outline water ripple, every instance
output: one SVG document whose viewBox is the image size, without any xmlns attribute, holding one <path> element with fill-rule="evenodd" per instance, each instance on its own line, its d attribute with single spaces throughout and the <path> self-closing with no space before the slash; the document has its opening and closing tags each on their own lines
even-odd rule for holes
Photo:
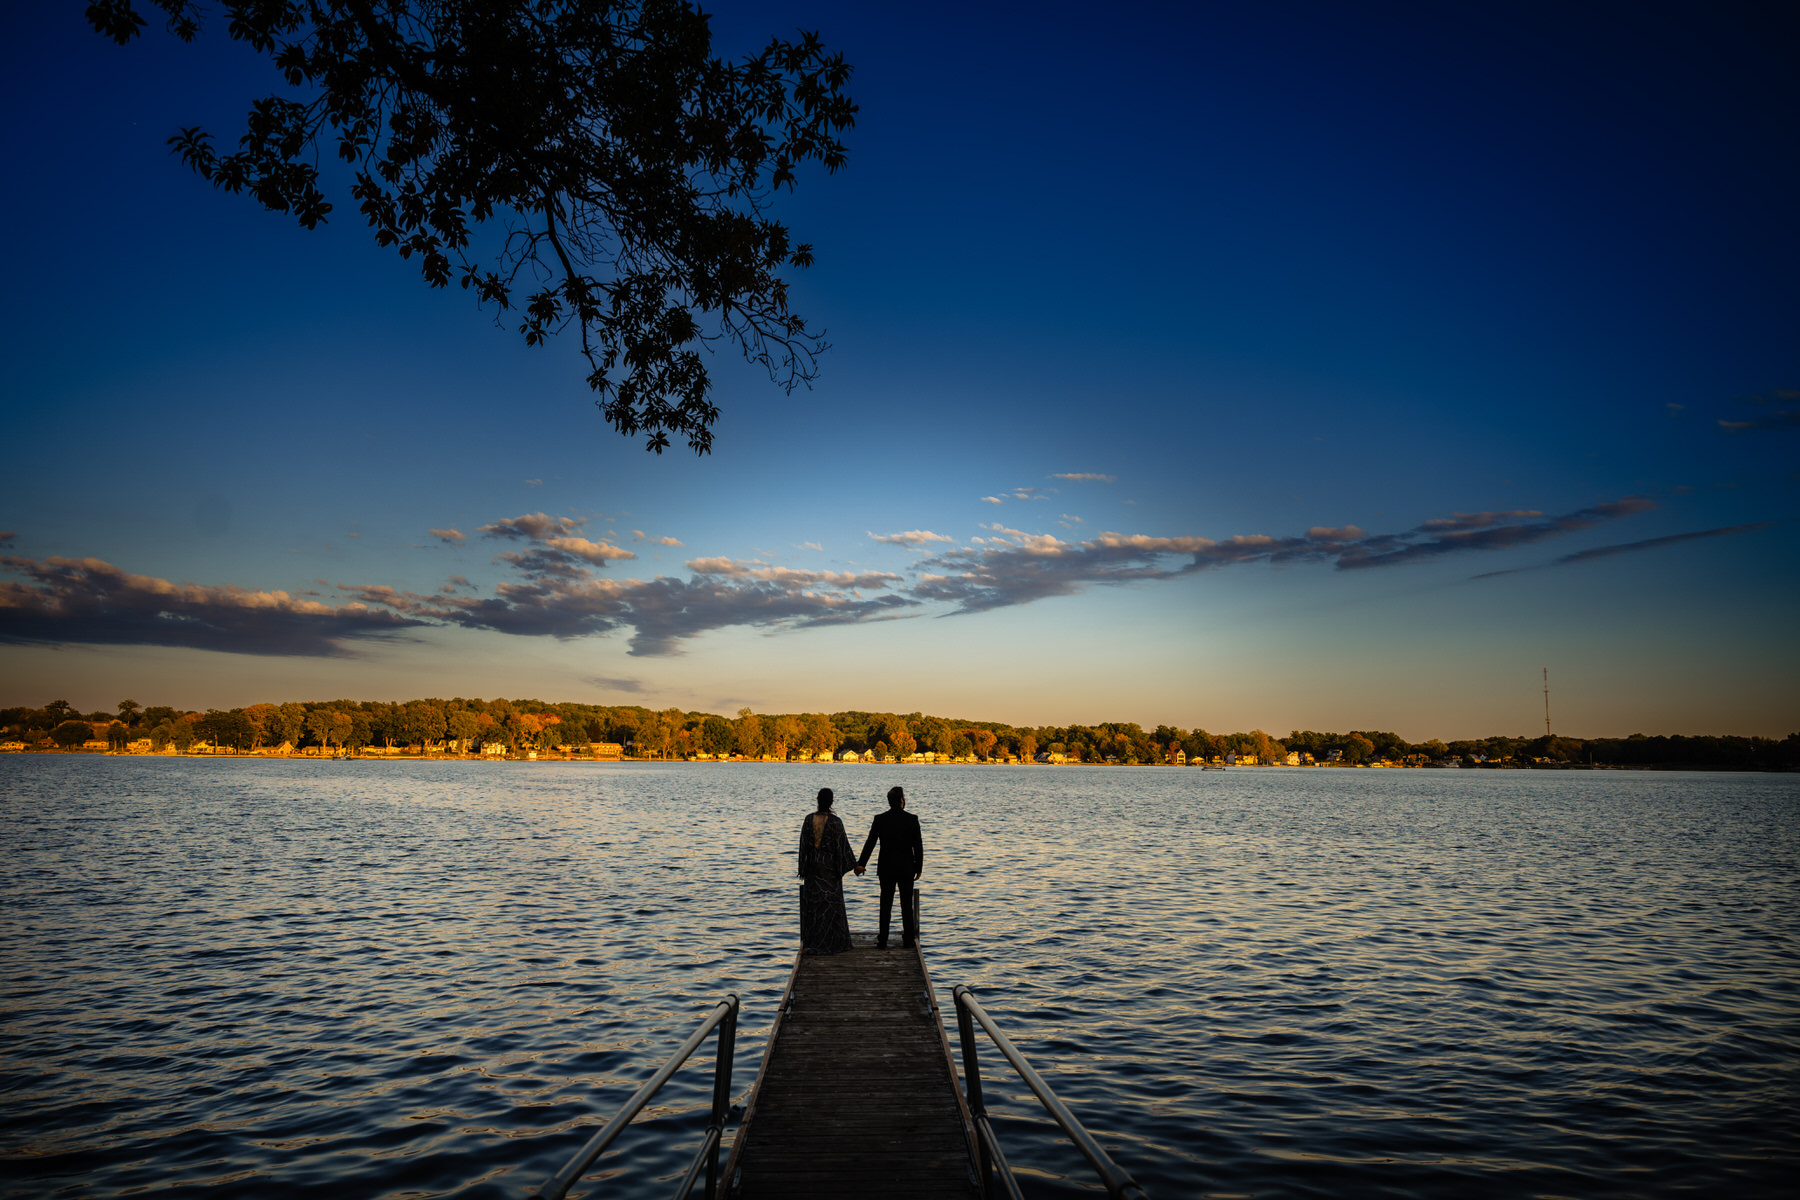
<svg viewBox="0 0 1800 1200">
<path fill-rule="evenodd" d="M 1157 1196 L 1786 1196 L 1800 1165 L 1793 1125 L 1800 1091 L 1800 949 L 1793 904 L 1800 849 L 1800 782 L 1791 777 L 1556 773 L 1011 769 L 159 760 L 12 756 L 0 761 L 0 1096 L 0 1193 L 23 1196 L 514 1196 L 551 1169 L 640 1084 L 726 990 L 746 1002 L 734 1076 L 743 1102 L 794 954 L 791 842 L 814 789 L 832 785 L 856 834 L 898 777 L 926 825 L 926 952 L 947 1013 L 950 985 L 967 982 L 1112 1153 Z M 711 1091 L 706 1068 L 683 1071 L 583 1187 L 631 1197 L 667 1194 L 702 1134 Z M 983 1065 L 998 1130 L 1034 1198 L 1095 1194 L 1083 1160 L 995 1055 Z M 850 883 L 852 926 L 875 923 L 873 878 Z"/>
</svg>

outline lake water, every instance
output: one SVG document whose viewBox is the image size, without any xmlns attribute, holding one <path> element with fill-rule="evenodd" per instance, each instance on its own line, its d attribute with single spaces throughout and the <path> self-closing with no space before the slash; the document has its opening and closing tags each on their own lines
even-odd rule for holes
<svg viewBox="0 0 1800 1200">
<path fill-rule="evenodd" d="M 1060 1093 L 1154 1197 L 1788 1196 L 1800 1170 L 1800 776 L 1624 773 L 336 762 L 10 756 L 0 760 L 0 1190 L 17 1196 L 517 1196 L 563 1161 L 729 990 L 743 995 L 737 1100 L 752 1081 L 797 941 L 791 850 L 815 789 L 833 786 L 854 843 L 899 781 L 926 832 L 923 945 L 946 1014 L 952 985 L 968 983 Z M 602 1165 L 610 1195 L 665 1196 L 698 1140 L 710 1094 L 710 1046 Z M 982 1058 L 1003 1141 L 1033 1196 L 1093 1195 L 1091 1174 L 996 1056 Z M 874 875 L 848 881 L 853 929 L 875 925 Z"/>
</svg>

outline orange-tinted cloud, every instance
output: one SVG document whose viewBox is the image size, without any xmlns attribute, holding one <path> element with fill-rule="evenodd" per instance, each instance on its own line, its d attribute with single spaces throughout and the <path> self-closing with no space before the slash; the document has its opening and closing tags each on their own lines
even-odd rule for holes
<svg viewBox="0 0 1800 1200">
<path fill-rule="evenodd" d="M 986 527 L 997 535 L 975 546 L 941 553 L 920 563 L 920 579 L 909 592 L 915 598 L 954 604 L 958 612 L 985 611 L 1073 593 L 1093 584 L 1118 584 L 1169 578 L 1236 564 L 1330 562 L 1339 570 L 1395 566 L 1454 554 L 1508 549 L 1571 533 L 1655 507 L 1650 499 L 1634 496 L 1553 518 L 1534 510 L 1468 513 L 1427 521 L 1404 533 L 1371 535 L 1354 525 L 1311 527 L 1304 536 L 1239 535 L 1221 541 L 1203 537 L 1106 533 L 1078 543 L 992 524 Z"/>
<path fill-rule="evenodd" d="M 0 566 L 26 581 L 0 581 L 0 641 L 16 643 L 173 646 L 254 655 L 334 656 L 349 653 L 349 642 L 392 636 L 425 622 L 383 606 L 355 603 L 334 606 L 281 591 L 263 591 L 227 585 L 198 585 L 133 574 L 97 558 L 74 559 L 55 557 L 42 561 L 4 555 Z"/>
</svg>

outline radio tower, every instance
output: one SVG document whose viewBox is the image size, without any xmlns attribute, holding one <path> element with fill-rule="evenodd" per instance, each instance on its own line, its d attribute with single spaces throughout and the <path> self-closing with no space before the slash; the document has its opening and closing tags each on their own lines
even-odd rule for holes
<svg viewBox="0 0 1800 1200">
<path fill-rule="evenodd" d="M 1551 736 L 1551 730 L 1547 666 L 1543 671 L 1546 737 Z"/>
</svg>

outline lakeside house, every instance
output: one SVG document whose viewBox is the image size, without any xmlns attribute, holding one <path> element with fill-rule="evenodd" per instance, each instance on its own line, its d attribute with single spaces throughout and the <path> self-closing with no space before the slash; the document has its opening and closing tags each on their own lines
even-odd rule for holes
<svg viewBox="0 0 1800 1200">
<path fill-rule="evenodd" d="M 901 757 L 879 756 L 872 750 L 815 751 L 798 747 L 785 756 L 778 752 L 755 756 L 727 753 L 692 752 L 677 756 L 690 761 L 933 764 L 1000 764 L 1035 763 L 1043 765 L 1098 764 L 1217 766 L 1359 767 L 1366 769 L 1440 768 L 1519 768 L 1604 769 L 1589 763 L 1570 763 L 1544 756 L 1514 759 L 1477 754 L 1389 753 L 1351 762 L 1343 749 L 1310 751 L 1277 749 L 1265 756 L 1237 749 L 1209 757 L 1172 748 L 1165 759 L 1153 744 L 1149 758 L 1099 753 L 1079 747 L 1036 751 L 1032 758 L 1020 759 L 996 745 L 988 757 L 918 750 Z M 533 752 L 530 745 L 511 746 L 501 741 L 452 740 L 423 744 L 297 746 L 293 741 L 239 748 L 198 739 L 179 745 L 171 740 L 158 748 L 148 736 L 126 739 L 113 729 L 114 738 L 90 738 L 67 746 L 55 745 L 47 733 L 26 740 L 15 735 L 0 743 L 0 753 L 44 753 L 157 756 L 356 757 L 386 758 L 407 755 L 446 755 L 479 759 L 522 758 L 583 759 L 616 762 L 638 760 L 640 748 L 629 742 L 581 742 L 559 745 L 546 752 Z M 645 752 L 644 759 L 661 757 Z"/>
</svg>

